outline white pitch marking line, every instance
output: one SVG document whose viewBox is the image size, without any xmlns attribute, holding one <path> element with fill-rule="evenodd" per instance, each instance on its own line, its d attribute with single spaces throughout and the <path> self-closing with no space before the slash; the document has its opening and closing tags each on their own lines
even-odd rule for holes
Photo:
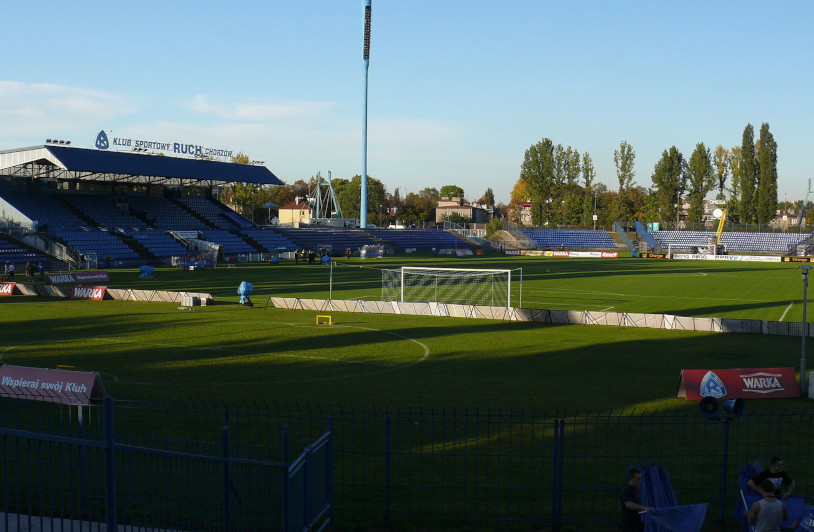
<svg viewBox="0 0 814 532">
<path fill-rule="evenodd" d="M 793 302 L 791 302 L 786 308 L 781 316 L 779 320 L 781 322 L 783 321 L 787 313 L 791 308 L 793 304 Z"/>
</svg>

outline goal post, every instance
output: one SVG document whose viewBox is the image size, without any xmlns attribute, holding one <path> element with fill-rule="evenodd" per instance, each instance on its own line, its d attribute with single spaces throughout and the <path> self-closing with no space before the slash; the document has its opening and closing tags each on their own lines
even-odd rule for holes
<svg viewBox="0 0 814 532">
<path fill-rule="evenodd" d="M 382 269 L 382 289 L 381 300 L 386 301 L 413 302 L 433 302 L 508 307 L 512 307 L 512 281 L 519 287 L 514 297 L 520 307 L 522 294 L 522 269 L 471 269 L 412 267 L 405 266 L 397 269 Z"/>
</svg>

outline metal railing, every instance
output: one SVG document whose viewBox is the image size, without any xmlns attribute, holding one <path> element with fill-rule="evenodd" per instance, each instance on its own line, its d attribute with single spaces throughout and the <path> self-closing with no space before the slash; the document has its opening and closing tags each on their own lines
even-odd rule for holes
<svg viewBox="0 0 814 532">
<path fill-rule="evenodd" d="M 105 396 L 101 405 L 89 406 L 26 402 L 5 398 L 0 418 L 2 512 L 0 516 L 0 529 L 85 530 L 172 530 L 251 531 L 274 530 L 321 530 L 332 521 L 332 433 L 328 430 L 288 465 L 289 434 L 287 426 L 277 429 L 282 441 L 271 447 L 259 446 L 257 441 L 233 441 L 234 425 L 230 422 L 229 409 L 197 408 L 194 423 L 205 419 L 222 423 L 210 428 L 209 438 L 197 439 L 190 426 L 180 428 L 170 426 L 172 416 L 183 415 L 186 406 L 119 402 Z M 152 432 L 158 419 L 165 426 L 161 432 Z M 247 430 L 240 421 L 238 431 Z"/>
<path fill-rule="evenodd" d="M 708 521 L 730 520 L 737 500 L 739 467 L 780 453 L 798 486 L 795 495 L 812 493 L 814 473 L 814 413 L 751 410 L 734 422 L 713 422 L 697 414 L 668 412 L 615 412 L 584 414 L 527 410 L 423 409 L 257 405 L 210 405 L 177 401 L 114 401 L 104 407 L 68 407 L 4 400 L 0 409 L 2 458 L 0 486 L 5 519 L 61 520 L 107 523 L 115 494 L 118 524 L 149 529 L 200 530 L 270 530 L 282 530 L 286 524 L 320 529 L 329 518 L 336 528 L 409 522 L 430 528 L 477 522 L 484 527 L 513 522 L 517 527 L 558 530 L 606 530 L 618 523 L 620 495 L 627 467 L 655 462 L 668 472 L 680 504 L 711 503 Z M 306 451 L 291 463 L 286 459 L 288 446 Z M 116 472 L 111 483 L 106 481 L 108 471 Z M 110 420 L 115 410 L 115 433 Z M 43 408 L 57 408 L 44 416 Z"/>
<path fill-rule="evenodd" d="M 620 237 L 622 241 L 628 248 L 636 256 L 637 251 L 635 245 L 628 235 L 624 228 L 617 220 L 614 224 L 614 230 Z"/>
</svg>

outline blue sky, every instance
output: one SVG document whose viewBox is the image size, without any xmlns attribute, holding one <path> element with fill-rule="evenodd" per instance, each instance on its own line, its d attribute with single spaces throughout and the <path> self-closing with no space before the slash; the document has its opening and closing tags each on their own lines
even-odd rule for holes
<svg viewBox="0 0 814 532">
<path fill-rule="evenodd" d="M 708 147 L 740 145 L 743 127 L 768 122 L 778 145 L 779 200 L 804 198 L 811 175 L 809 156 L 814 136 L 812 2 L 581 1 L 373 0 L 368 121 L 368 174 L 382 180 L 390 193 L 456 184 L 474 201 L 490 186 L 499 201 L 508 202 L 526 149 L 545 137 L 593 156 L 599 182 L 618 189 L 613 153 L 623 139 L 636 151 L 636 184 L 650 187 L 652 170 L 663 150 L 675 145 L 688 158 L 699 141 Z M 90 148 L 102 128 L 117 137 L 197 144 L 243 152 L 262 161 L 286 183 L 327 172 L 346 179 L 361 172 L 363 91 L 362 0 L 195 2 L 14 2 L 4 5 L 3 66 L 0 76 L 0 150 L 40 144 L 47 138 L 70 139 L 75 146 Z"/>
</svg>

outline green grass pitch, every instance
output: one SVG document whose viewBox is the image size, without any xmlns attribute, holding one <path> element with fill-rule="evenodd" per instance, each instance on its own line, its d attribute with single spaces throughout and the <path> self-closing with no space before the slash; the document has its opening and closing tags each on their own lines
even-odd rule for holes
<svg viewBox="0 0 814 532">
<path fill-rule="evenodd" d="M 334 326 L 315 325 L 315 312 L 262 309 L 269 295 L 315 298 L 379 299 L 382 278 L 377 268 L 405 265 L 474 268 L 523 268 L 523 286 L 513 283 L 512 302 L 530 308 L 627 311 L 787 321 L 802 320 L 802 284 L 796 264 L 621 259 L 561 259 L 493 256 L 461 259 L 389 257 L 381 260 L 350 260 L 334 266 L 332 287 L 329 267 L 299 264 L 238 264 L 233 268 L 193 271 L 159 268 L 153 278 L 139 279 L 136 269 L 112 270 L 109 287 L 211 292 L 217 304 L 185 312 L 173 304 L 114 301 L 98 302 L 16 296 L 0 298 L 0 318 L 4 329 L 0 351 L 3 364 L 49 367 L 64 365 L 101 373 L 108 391 L 115 397 L 170 397 L 323 404 L 360 403 L 378 405 L 599 410 L 642 408 L 695 408 L 674 396 L 680 368 L 799 366 L 801 338 L 511 322 L 427 317 L 332 313 Z M 242 280 L 254 284 L 254 309 L 238 306 L 236 288 Z M 772 400 L 772 408 L 792 400 Z"/>
</svg>

